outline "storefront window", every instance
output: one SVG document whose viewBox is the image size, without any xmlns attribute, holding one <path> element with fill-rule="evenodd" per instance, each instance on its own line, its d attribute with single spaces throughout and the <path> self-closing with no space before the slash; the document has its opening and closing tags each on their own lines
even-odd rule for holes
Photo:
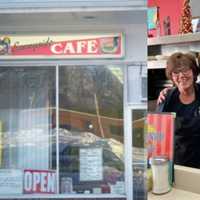
<svg viewBox="0 0 200 200">
<path fill-rule="evenodd" d="M 115 194 L 125 194 L 123 148 L 124 139 L 123 136 L 123 72 L 121 67 L 111 66 L 62 66 L 59 72 L 59 163 L 60 193 L 68 193 L 100 194 L 104 193 Z"/>
<path fill-rule="evenodd" d="M 104 194 L 125 195 L 124 158 L 123 107 L 123 69 L 118 66 L 103 66 L 56 66 L 60 73 L 56 74 L 56 67 L 0 67 L 0 182 L 0 198 L 4 196 L 14 196 L 27 195 L 31 197 L 36 194 L 40 196 L 47 195 L 70 194 L 72 195 L 81 194 Z M 59 120 L 59 124 L 55 123 Z"/>
<path fill-rule="evenodd" d="M 145 139 L 145 119 L 146 111 L 144 110 L 133 110 L 132 113 L 132 120 L 133 140 L 133 194 L 134 200 L 143 200 L 147 199 L 146 188 L 146 174 L 145 176 L 146 168 L 146 158 Z"/>
<path fill-rule="evenodd" d="M 1 67 L 0 70 L 0 147 L 0 195 L 17 195 L 38 193 L 43 194 L 56 192 L 55 182 L 56 176 L 56 168 L 52 164 L 52 144 L 53 140 L 52 133 L 52 119 L 51 115 L 52 111 L 51 107 L 55 107 L 55 70 L 51 68 L 16 67 L 18 68 L 8 67 Z"/>
</svg>

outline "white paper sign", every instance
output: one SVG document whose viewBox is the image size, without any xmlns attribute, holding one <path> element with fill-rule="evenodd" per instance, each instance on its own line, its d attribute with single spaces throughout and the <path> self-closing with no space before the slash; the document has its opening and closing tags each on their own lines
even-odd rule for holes
<svg viewBox="0 0 200 200">
<path fill-rule="evenodd" d="M 23 172 L 20 170 L 10 169 L 1 169 L 0 172 L 0 195 L 17 194 L 22 194 L 23 190 Z"/>
<path fill-rule="evenodd" d="M 102 148 L 83 148 L 81 149 L 80 150 L 80 181 L 98 181 L 103 179 L 103 161 Z"/>
<path fill-rule="evenodd" d="M 114 194 L 125 194 L 125 183 L 122 181 L 117 181 L 115 185 L 110 185 L 111 189 L 111 193 Z"/>
</svg>

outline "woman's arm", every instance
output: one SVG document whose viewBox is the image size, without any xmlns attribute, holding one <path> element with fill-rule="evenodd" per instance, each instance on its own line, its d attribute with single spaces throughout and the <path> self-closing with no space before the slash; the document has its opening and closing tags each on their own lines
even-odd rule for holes
<svg viewBox="0 0 200 200">
<path fill-rule="evenodd" d="M 164 102 L 166 98 L 167 94 L 172 88 L 173 87 L 166 87 L 168 88 L 164 88 L 164 89 L 160 91 L 159 96 L 157 100 L 157 105 L 158 105 Z"/>
</svg>

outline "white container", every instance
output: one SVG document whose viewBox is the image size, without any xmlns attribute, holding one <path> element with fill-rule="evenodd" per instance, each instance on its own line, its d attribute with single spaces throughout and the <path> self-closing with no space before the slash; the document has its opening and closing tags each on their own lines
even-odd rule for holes
<svg viewBox="0 0 200 200">
<path fill-rule="evenodd" d="M 153 185 L 152 192 L 152 193 L 157 194 L 163 194 L 169 192 L 171 188 L 169 182 L 169 162 L 167 158 L 163 156 L 164 157 L 158 156 L 156 157 L 154 157 L 150 158 L 150 162 L 152 170 Z"/>
<path fill-rule="evenodd" d="M 61 193 L 63 193 L 68 194 L 73 192 L 73 189 L 72 178 L 68 177 L 62 177 L 61 180 Z"/>
</svg>

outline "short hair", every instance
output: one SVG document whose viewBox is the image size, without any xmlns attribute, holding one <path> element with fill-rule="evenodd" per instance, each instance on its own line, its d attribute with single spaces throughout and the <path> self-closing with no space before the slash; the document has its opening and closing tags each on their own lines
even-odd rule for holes
<svg viewBox="0 0 200 200">
<path fill-rule="evenodd" d="M 178 52 L 173 54 L 168 58 L 167 62 L 166 73 L 167 78 L 171 80 L 172 80 L 172 72 L 174 72 L 178 70 L 179 69 L 184 68 L 188 68 L 192 69 L 193 74 L 195 83 L 196 81 L 198 76 L 200 71 L 199 72 L 199 67 L 197 61 L 196 62 L 196 57 L 194 56 L 190 53 L 184 53 Z"/>
</svg>

